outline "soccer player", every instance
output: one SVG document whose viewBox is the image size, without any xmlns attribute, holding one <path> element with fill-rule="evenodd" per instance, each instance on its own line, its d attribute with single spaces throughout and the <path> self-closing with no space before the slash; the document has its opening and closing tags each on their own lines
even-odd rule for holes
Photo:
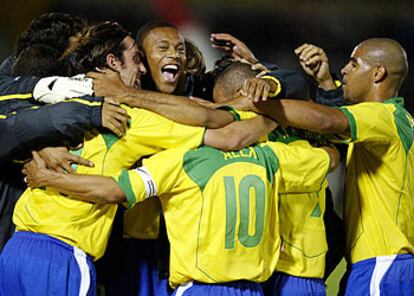
<svg viewBox="0 0 414 296">
<path fill-rule="evenodd" d="M 327 181 L 317 191 L 309 193 L 289 193 L 279 194 L 279 216 L 280 234 L 282 241 L 281 253 L 273 276 L 263 284 L 264 295 L 325 295 L 325 287 L 323 281 L 325 266 L 325 255 L 328 248 L 325 233 L 325 227 L 323 219 L 325 210 L 325 204 Z M 235 63 L 226 68 L 218 77 L 213 90 L 215 101 L 222 104 L 227 104 L 230 98 L 244 98 L 243 90 L 245 82 L 255 78 L 255 73 L 251 70 L 249 64 Z M 308 140 L 319 145 L 327 142 L 319 134 L 307 132 L 298 129 L 278 127 L 267 136 L 273 141 L 287 143 L 292 146 L 311 147 Z M 241 112 L 240 116 L 249 116 L 245 112 Z M 264 85 L 269 81 L 265 78 Z"/>
<path fill-rule="evenodd" d="M 13 293 L 25 294 L 28 290 L 31 294 L 42 295 L 51 291 L 67 291 L 68 295 L 88 294 L 95 295 L 95 276 L 92 262 L 103 255 L 116 209 L 116 205 L 93 204 L 70 199 L 49 187 L 41 189 L 27 189 L 16 204 L 13 220 L 16 225 L 16 232 L 6 246 L 0 257 L 0 293 L 8 294 Z M 218 131 L 180 125 L 145 110 L 126 108 L 131 118 L 129 131 L 120 139 L 110 134 L 94 131 L 86 135 L 82 147 L 74 152 L 93 162 L 95 167 L 77 167 L 78 173 L 114 174 L 121 169 L 129 168 L 143 156 L 155 153 L 163 149 L 179 146 L 193 148 L 203 143 L 228 146 L 226 135 Z M 117 23 L 106 22 L 92 27 L 80 40 L 76 53 L 76 60 L 81 69 L 87 71 L 100 67 L 109 67 L 119 72 L 124 82 L 130 86 L 139 85 L 139 80 L 145 69 L 140 61 L 140 54 L 135 42 L 125 30 Z M 242 130 L 257 130 L 257 121 L 234 123 L 242 129 L 233 136 L 243 137 Z M 274 124 L 261 125 L 264 133 L 273 128 Z M 268 124 L 269 120 L 261 119 Z"/>
<path fill-rule="evenodd" d="M 79 141 L 87 130 L 106 127 L 116 133 L 123 133 L 119 128 L 123 121 L 126 129 L 127 116 L 123 109 L 103 102 L 101 98 L 87 98 L 68 100 L 59 104 L 44 106 L 39 105 L 31 99 L 31 94 L 23 94 L 19 93 L 0 96 L 0 141 L 4 144 L 0 145 L 0 163 L 1 167 L 0 180 L 0 251 L 2 250 L 7 240 L 13 235 L 14 229 L 12 218 L 14 206 L 17 200 L 26 188 L 20 171 L 22 165 L 14 160 L 22 160 L 30 158 L 30 150 L 35 149 L 41 149 L 42 156 L 54 149 L 44 147 L 51 145 L 62 145 L 63 141 L 67 143 Z M 64 64 L 59 61 L 60 54 L 54 49 L 45 45 L 38 44 L 24 48 L 15 60 L 12 69 L 16 76 L 35 75 L 39 77 L 52 75 L 60 73 L 65 69 Z M 86 164 L 75 155 L 65 154 L 65 159 L 57 164 L 56 169 L 69 169 L 71 162 Z M 0 85 L 2 89 L 8 85 Z"/>
<path fill-rule="evenodd" d="M 344 281 L 346 285 L 345 295 L 389 295 L 395 293 L 402 295 L 412 295 L 414 291 L 414 228 L 411 223 L 414 212 L 414 171 L 413 162 L 414 118 L 403 108 L 403 99 L 397 95 L 408 69 L 406 53 L 400 44 L 395 40 L 383 38 L 372 38 L 364 41 L 357 45 L 352 53 L 350 60 L 342 70 L 344 98 L 353 105 L 338 109 L 330 108 L 311 103 L 288 100 L 272 101 L 256 104 L 257 110 L 276 119 L 282 124 L 304 128 L 315 131 L 337 135 L 341 141 L 349 143 L 347 162 L 344 217 L 346 228 L 348 274 Z"/>
<path fill-rule="evenodd" d="M 58 51 L 59 57 L 61 57 L 74 40 L 87 26 L 86 20 L 76 16 L 62 13 L 53 12 L 40 15 L 40 16 L 33 20 L 27 29 L 19 35 L 17 42 L 15 51 L 12 56 L 10 56 L 4 60 L 0 66 L 0 75 L 10 75 L 12 66 L 16 57 L 26 48 L 33 45 L 46 45 L 51 47 Z"/>
<path fill-rule="evenodd" d="M 82 175 L 65 175 L 46 170 L 40 159 L 34 155 L 34 167 L 25 169 L 32 171 L 27 180 L 33 186 L 51 186 L 62 192 L 91 202 L 108 203 L 127 202 L 129 207 L 152 196 L 159 196 L 166 219 L 168 235 L 171 243 L 171 263 L 170 285 L 177 288 L 174 295 L 262 295 L 261 287 L 256 283 L 266 280 L 272 273 L 276 265 L 280 246 L 278 227 L 278 193 L 315 191 L 320 189 L 329 169 L 334 167 L 338 160 L 337 151 L 333 148 L 303 148 L 299 146 L 290 146 L 280 143 L 267 142 L 263 144 L 232 152 L 225 152 L 207 147 L 202 147 L 195 150 L 181 149 L 171 149 L 144 160 L 142 167 L 128 171 L 123 171 L 115 180 L 107 177 Z"/>
</svg>

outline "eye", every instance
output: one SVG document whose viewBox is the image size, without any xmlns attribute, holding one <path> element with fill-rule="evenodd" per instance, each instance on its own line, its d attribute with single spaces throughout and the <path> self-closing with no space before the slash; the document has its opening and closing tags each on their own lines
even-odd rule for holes
<svg viewBox="0 0 414 296">
<path fill-rule="evenodd" d="M 133 58 L 134 63 L 139 64 L 140 62 L 140 55 L 138 54 L 136 54 Z"/>
<path fill-rule="evenodd" d="M 168 50 L 168 46 L 164 45 L 160 45 L 159 47 L 158 45 L 158 50 L 163 51 L 167 51 Z"/>
<path fill-rule="evenodd" d="M 185 54 L 186 50 L 184 45 L 180 45 L 176 48 L 177 52 L 179 52 L 181 54 Z"/>
</svg>

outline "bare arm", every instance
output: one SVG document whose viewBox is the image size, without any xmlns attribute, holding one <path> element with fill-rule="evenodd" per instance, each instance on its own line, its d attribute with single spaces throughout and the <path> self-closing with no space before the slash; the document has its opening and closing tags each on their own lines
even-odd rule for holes
<svg viewBox="0 0 414 296">
<path fill-rule="evenodd" d="M 334 134 L 341 134 L 345 135 L 349 133 L 349 123 L 344 113 L 337 109 L 328 107 L 318 104 L 312 102 L 287 99 L 280 100 L 268 100 L 265 102 L 254 103 L 252 108 L 255 112 L 266 115 L 275 120 L 282 126 L 291 126 L 316 132 Z"/>
<path fill-rule="evenodd" d="M 27 175 L 26 180 L 30 187 L 39 187 L 48 186 L 56 188 L 60 192 L 75 197 L 80 200 L 97 203 L 120 203 L 125 201 L 125 195 L 123 191 L 112 178 L 96 175 L 67 174 L 63 173 L 55 172 L 46 168 L 46 164 L 38 154 L 37 152 L 33 152 L 33 160 L 27 164 L 25 166 L 22 172 Z"/>
<path fill-rule="evenodd" d="M 142 108 L 156 113 L 179 123 L 194 126 L 204 126 L 210 128 L 219 128 L 225 126 L 233 121 L 233 117 L 229 112 L 221 110 L 214 110 L 200 105 L 192 101 L 185 97 L 177 96 L 158 92 L 141 90 L 129 87 L 122 82 L 117 73 L 109 69 L 105 69 L 101 73 L 93 72 L 88 73 L 88 76 L 93 78 L 95 95 L 104 96 L 108 99 L 116 100 L 121 103 L 134 107 Z"/>
<path fill-rule="evenodd" d="M 135 90 L 126 96 L 118 98 L 119 101 L 133 107 L 142 108 L 154 112 L 179 123 L 194 126 L 203 126 L 214 129 L 223 127 L 234 121 L 232 114 L 226 111 L 209 108 L 201 105 L 185 97 L 176 96 L 157 92 L 141 90 Z"/>
<path fill-rule="evenodd" d="M 330 172 L 337 168 L 340 162 L 340 156 L 339 152 L 335 147 L 331 146 L 324 146 L 320 148 L 324 150 L 329 154 L 330 158 L 329 172 Z"/>
<path fill-rule="evenodd" d="M 272 120 L 263 116 L 258 116 L 251 119 L 235 122 L 219 129 L 207 129 L 204 140 L 204 144 L 210 146 L 226 151 L 233 150 L 238 150 L 258 142 L 260 138 L 266 135 L 277 127 L 277 123 Z"/>
</svg>

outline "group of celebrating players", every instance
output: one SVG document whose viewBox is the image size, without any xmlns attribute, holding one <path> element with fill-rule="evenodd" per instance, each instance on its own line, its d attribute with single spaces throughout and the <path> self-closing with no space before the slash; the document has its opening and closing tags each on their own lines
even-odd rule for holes
<svg viewBox="0 0 414 296">
<path fill-rule="evenodd" d="M 324 281 L 344 255 L 349 266 L 340 286 L 343 295 L 414 295 L 414 139 L 414 119 L 404 108 L 398 92 L 408 71 L 406 52 L 397 41 L 386 38 L 371 38 L 358 43 L 341 72 L 342 80 L 334 80 L 329 68 L 328 58 L 323 49 L 311 44 L 302 44 L 295 51 L 304 73 L 281 68 L 257 59 L 245 44 L 230 34 L 211 34 L 212 46 L 226 53 L 208 73 L 201 51 L 173 25 L 164 21 L 152 21 L 140 27 L 135 38 L 117 22 L 87 23 L 84 19 L 61 13 L 50 13 L 38 17 L 18 39 L 15 52 L 2 63 L 0 70 L 0 163 L 2 167 L 0 181 L 0 295 L 307 295 L 326 295 Z M 333 212 L 327 174 L 341 165 L 346 165 L 343 221 Z M 304 72 L 314 79 L 311 83 Z"/>
</svg>

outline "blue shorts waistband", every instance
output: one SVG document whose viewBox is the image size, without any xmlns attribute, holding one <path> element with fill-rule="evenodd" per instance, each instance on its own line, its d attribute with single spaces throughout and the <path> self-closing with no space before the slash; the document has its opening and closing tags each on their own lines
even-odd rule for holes
<svg viewBox="0 0 414 296">
<path fill-rule="evenodd" d="M 75 248 L 80 250 L 86 254 L 86 258 L 91 262 L 93 262 L 93 261 L 89 255 L 82 250 L 67 243 L 59 239 L 53 237 L 46 234 L 33 232 L 25 231 L 16 231 L 13 235 L 14 237 L 19 238 L 23 238 L 39 240 L 47 241 L 60 246 L 66 249 L 72 253 L 74 252 Z"/>
<path fill-rule="evenodd" d="M 206 283 L 202 282 L 194 281 L 193 282 L 194 285 L 198 285 L 203 286 L 201 285 L 218 286 L 225 286 L 230 287 L 234 286 L 236 287 L 242 285 L 256 285 L 260 287 L 260 283 L 255 282 L 246 280 L 239 280 L 235 281 L 228 282 L 214 283 Z"/>
<path fill-rule="evenodd" d="M 355 268 L 364 267 L 368 265 L 375 265 L 378 259 L 379 260 L 387 261 L 387 259 L 388 257 L 390 261 L 392 256 L 397 256 L 393 259 L 391 260 L 396 261 L 400 261 L 405 260 L 414 259 L 414 255 L 412 254 L 406 254 L 389 255 L 385 256 L 380 256 L 363 260 L 353 264 L 351 264 L 352 268 Z"/>
</svg>

